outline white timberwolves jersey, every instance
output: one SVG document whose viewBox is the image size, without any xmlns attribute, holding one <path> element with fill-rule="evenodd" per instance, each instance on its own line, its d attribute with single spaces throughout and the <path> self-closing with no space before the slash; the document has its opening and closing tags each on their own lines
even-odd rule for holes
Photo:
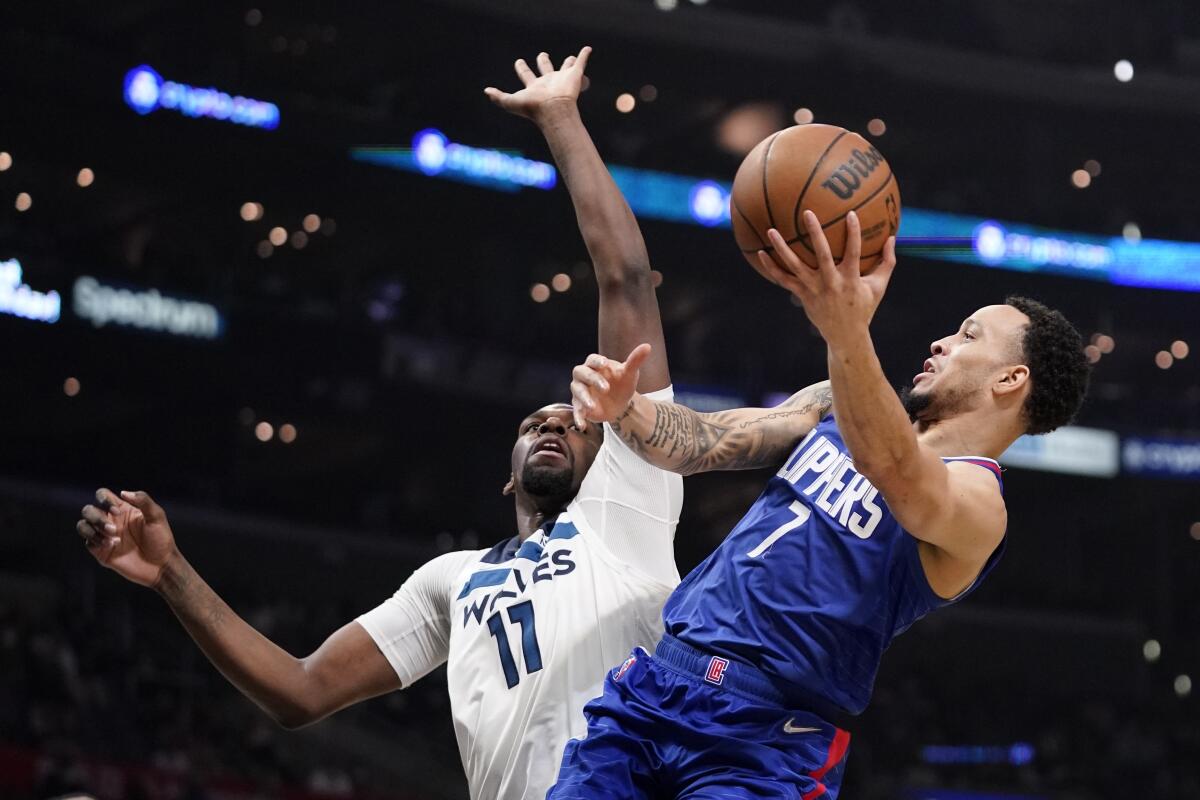
<svg viewBox="0 0 1200 800">
<path fill-rule="evenodd" d="M 673 557 L 673 537 L 682 501 L 682 478 L 644 463 L 610 429 L 577 495 L 565 512 L 520 544 L 515 537 L 489 550 L 456 552 L 440 556 L 418 569 L 391 599 L 358 619 L 407 686 L 446 660 L 452 715 L 472 799 L 542 799 L 554 782 L 567 740 L 586 735 L 582 706 L 601 693 L 604 677 L 635 645 L 651 650 L 662 634 L 661 607 L 679 580 Z M 670 400 L 670 388 L 647 395 L 654 399 Z"/>
</svg>

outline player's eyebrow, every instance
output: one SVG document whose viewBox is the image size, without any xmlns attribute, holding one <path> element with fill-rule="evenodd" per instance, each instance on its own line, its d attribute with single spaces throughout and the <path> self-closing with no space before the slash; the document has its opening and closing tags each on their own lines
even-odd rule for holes
<svg viewBox="0 0 1200 800">
<path fill-rule="evenodd" d="M 982 331 L 983 327 L 978 321 L 971 317 L 967 317 L 963 322 L 961 327 L 965 330 L 965 329 L 970 327 L 974 327 L 978 330 Z"/>
</svg>

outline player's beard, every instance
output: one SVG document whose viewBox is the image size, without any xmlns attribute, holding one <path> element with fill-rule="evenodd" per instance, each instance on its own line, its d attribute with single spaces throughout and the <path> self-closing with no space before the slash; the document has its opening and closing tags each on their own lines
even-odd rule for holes
<svg viewBox="0 0 1200 800">
<path fill-rule="evenodd" d="M 899 390 L 900 400 L 911 421 L 929 424 L 953 417 L 969 409 L 971 405 L 971 392 L 958 387 L 951 387 L 919 393 L 913 391 L 913 387 L 905 385 Z"/>
<path fill-rule="evenodd" d="M 912 422 L 916 422 L 922 413 L 928 409 L 933 403 L 932 393 L 917 394 L 913 392 L 913 386 L 901 386 L 899 393 L 899 398 L 904 409 Z"/>
<path fill-rule="evenodd" d="M 543 466 L 537 466 L 526 463 L 522 472 L 521 484 L 526 493 L 534 497 L 567 499 L 571 492 L 573 481 L 573 471 L 569 468 L 558 468 Z"/>
</svg>

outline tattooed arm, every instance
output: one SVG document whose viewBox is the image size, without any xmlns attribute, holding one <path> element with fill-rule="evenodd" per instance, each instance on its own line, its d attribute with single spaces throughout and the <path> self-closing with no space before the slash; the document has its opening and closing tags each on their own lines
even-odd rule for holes
<svg viewBox="0 0 1200 800">
<path fill-rule="evenodd" d="M 799 391 L 777 408 L 746 408 L 710 413 L 701 413 L 674 403 L 653 401 L 636 394 L 621 414 L 611 423 L 611 427 L 634 452 L 653 465 L 684 475 L 721 470 L 740 470 L 776 466 L 831 408 L 832 396 L 827 380 Z"/>
</svg>

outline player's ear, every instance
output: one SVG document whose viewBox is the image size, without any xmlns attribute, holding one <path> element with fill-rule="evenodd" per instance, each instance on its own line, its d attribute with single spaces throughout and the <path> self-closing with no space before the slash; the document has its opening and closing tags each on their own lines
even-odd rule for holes
<svg viewBox="0 0 1200 800">
<path fill-rule="evenodd" d="M 516 488 L 515 475 L 511 474 L 502 491 L 502 495 L 506 496 L 514 493 Z"/>
<path fill-rule="evenodd" d="M 1028 385 L 1030 378 L 1029 368 L 1024 364 L 1007 367 L 999 376 L 993 387 L 994 392 L 999 395 L 1006 396 L 1020 391 Z"/>
</svg>

